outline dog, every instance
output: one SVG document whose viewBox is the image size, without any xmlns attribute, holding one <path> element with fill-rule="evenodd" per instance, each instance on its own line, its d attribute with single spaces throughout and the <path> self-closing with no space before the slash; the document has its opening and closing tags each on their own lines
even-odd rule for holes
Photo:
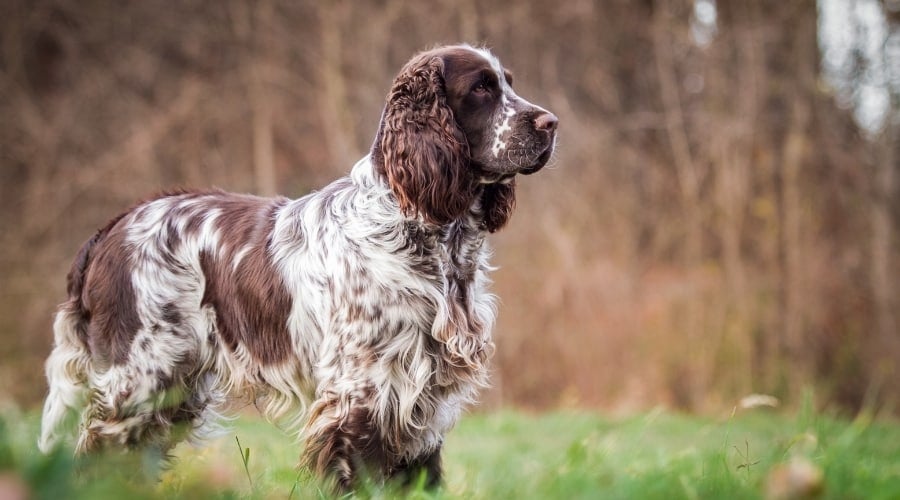
<svg viewBox="0 0 900 500">
<path fill-rule="evenodd" d="M 444 437 L 487 381 L 495 303 L 488 290 L 489 252 L 484 238 L 504 226 L 514 210 L 516 178 L 544 168 L 554 151 L 558 121 L 554 114 L 517 96 L 512 87 L 512 76 L 487 49 L 455 44 L 418 53 L 401 69 L 390 90 L 373 146 L 346 176 L 301 199 L 267 198 L 212 190 L 172 192 L 139 204 L 110 221 L 81 247 L 68 274 L 67 301 L 60 306 L 54 321 L 54 347 L 45 365 L 49 391 L 44 407 L 39 447 L 45 452 L 57 446 L 66 414 L 81 413 L 76 453 L 111 448 L 169 450 L 181 440 L 205 435 L 229 400 L 248 398 L 272 419 L 289 419 L 305 444 L 301 463 L 349 490 L 364 476 L 408 481 L 424 473 L 429 486 L 441 483 L 441 450 Z"/>
</svg>

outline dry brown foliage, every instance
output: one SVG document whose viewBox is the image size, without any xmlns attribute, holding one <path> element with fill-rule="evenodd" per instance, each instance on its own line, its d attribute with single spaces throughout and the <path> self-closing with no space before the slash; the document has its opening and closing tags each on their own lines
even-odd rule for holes
<svg viewBox="0 0 900 500">
<path fill-rule="evenodd" d="M 628 410 L 661 404 L 696 410 L 716 409 L 750 392 L 772 393 L 789 402 L 805 386 L 818 388 L 821 400 L 849 406 L 897 400 L 898 300 L 897 120 L 868 141 L 820 80 L 815 2 L 719 0 L 716 33 L 707 46 L 691 39 L 691 0 L 534 2 L 296 2 L 290 1 L 90 2 L 6 1 L 0 24 L 0 280 L 0 395 L 30 405 L 43 397 L 42 361 L 49 350 L 51 312 L 63 296 L 65 272 L 80 243 L 105 221 L 137 199 L 174 186 L 217 186 L 230 190 L 298 196 L 343 174 L 369 148 L 392 76 L 413 52 L 441 43 L 463 41 L 488 44 L 515 73 L 518 92 L 554 111 L 561 119 L 559 152 L 551 168 L 519 182 L 518 207 L 509 226 L 495 237 L 496 287 L 501 303 L 493 403 L 542 407 L 574 404 Z"/>
</svg>

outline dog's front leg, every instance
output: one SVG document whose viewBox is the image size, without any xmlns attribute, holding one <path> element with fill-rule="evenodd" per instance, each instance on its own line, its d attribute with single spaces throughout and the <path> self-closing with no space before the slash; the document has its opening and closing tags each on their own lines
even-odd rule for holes
<svg viewBox="0 0 900 500">
<path fill-rule="evenodd" d="M 424 480 L 424 486 L 428 489 L 435 489 L 441 485 L 442 475 L 441 446 L 438 446 L 435 450 L 423 454 L 415 459 L 402 461 L 398 467 L 391 474 L 391 479 L 399 481 L 401 485 L 408 486 L 417 485 L 420 480 Z"/>
<path fill-rule="evenodd" d="M 305 431 L 305 449 L 301 463 L 311 469 L 320 477 L 335 481 L 339 489 L 345 492 L 357 487 L 360 479 L 367 478 L 382 480 L 388 468 L 386 451 L 366 399 L 350 395 L 325 394 L 316 401 L 311 410 L 311 417 Z"/>
</svg>

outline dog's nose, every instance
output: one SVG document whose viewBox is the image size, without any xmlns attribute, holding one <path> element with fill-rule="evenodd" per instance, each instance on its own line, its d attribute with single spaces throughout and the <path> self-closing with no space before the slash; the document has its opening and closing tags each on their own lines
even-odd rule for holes
<svg viewBox="0 0 900 500">
<path fill-rule="evenodd" d="M 558 123 L 558 118 L 554 114 L 549 112 L 546 112 L 535 118 L 535 126 L 537 130 L 541 130 L 549 132 L 555 131 L 557 127 Z"/>
</svg>

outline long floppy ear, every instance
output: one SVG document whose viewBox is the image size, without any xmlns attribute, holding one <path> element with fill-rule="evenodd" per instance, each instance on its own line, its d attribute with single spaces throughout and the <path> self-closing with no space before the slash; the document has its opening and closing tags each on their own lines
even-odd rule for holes
<svg viewBox="0 0 900 500">
<path fill-rule="evenodd" d="M 489 184 L 485 186 L 481 199 L 482 217 L 481 228 L 492 233 L 497 231 L 503 227 L 509 219 L 515 207 L 515 179 L 513 178 L 504 183 Z"/>
<path fill-rule="evenodd" d="M 384 172 L 403 212 L 408 215 L 420 215 L 427 221 L 438 224 L 445 224 L 461 216 L 471 207 L 474 197 L 475 184 L 473 176 L 468 167 L 469 155 L 467 139 L 457 125 L 453 113 L 447 104 L 442 59 L 433 55 L 425 55 L 411 60 L 396 78 L 390 92 L 382 119 L 381 128 L 375 147 L 381 156 Z"/>
</svg>

